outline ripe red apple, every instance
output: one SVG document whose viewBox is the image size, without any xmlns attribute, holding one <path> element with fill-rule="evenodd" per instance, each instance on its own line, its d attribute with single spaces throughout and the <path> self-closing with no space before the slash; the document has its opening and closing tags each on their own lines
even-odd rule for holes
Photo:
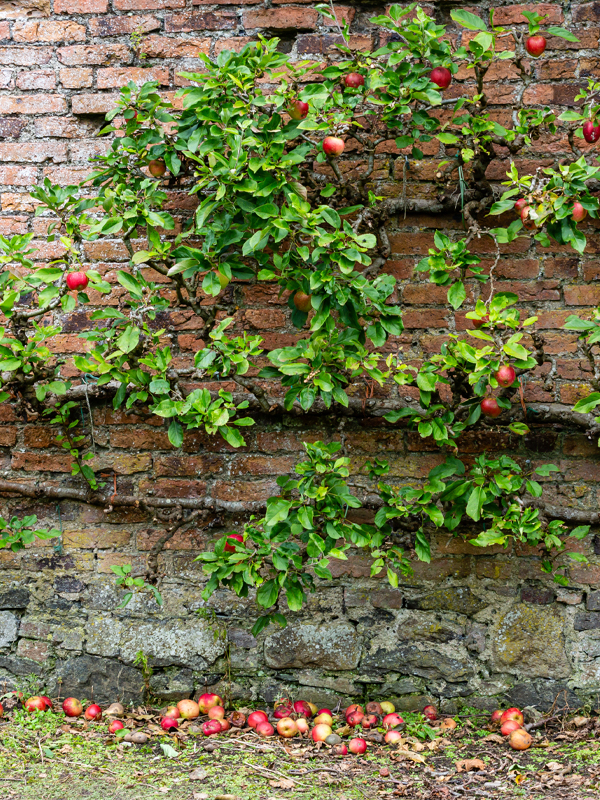
<svg viewBox="0 0 600 800">
<path fill-rule="evenodd" d="M 322 147 L 326 155 L 336 157 L 340 155 L 344 151 L 345 145 L 344 141 L 340 138 L 331 136 L 327 136 L 323 141 Z"/>
<path fill-rule="evenodd" d="M 432 82 L 438 85 L 439 88 L 443 90 L 449 86 L 452 80 L 452 75 L 449 69 L 442 67 L 436 67 L 431 72 L 429 77 Z"/>
<path fill-rule="evenodd" d="M 333 755 L 339 755 L 344 756 L 348 754 L 348 750 L 347 746 L 343 743 L 338 743 L 340 744 L 333 745 L 330 752 Z"/>
<path fill-rule="evenodd" d="M 517 707 L 513 707 L 504 711 L 501 718 L 502 723 L 512 720 L 518 722 L 520 726 L 524 724 L 524 718 L 522 713 Z"/>
<path fill-rule="evenodd" d="M 325 724 L 318 724 L 312 729 L 311 736 L 314 742 L 324 741 L 328 736 L 332 734 L 332 729 L 329 725 Z"/>
<path fill-rule="evenodd" d="M 71 290 L 84 290 L 88 285 L 89 281 L 86 273 L 82 271 L 70 273 L 66 275 L 66 281 L 67 287 Z"/>
<path fill-rule="evenodd" d="M 179 710 L 176 706 L 172 705 L 167 707 L 163 715 L 172 719 L 176 719 L 180 718 L 180 714 Z"/>
<path fill-rule="evenodd" d="M 360 86 L 364 85 L 365 81 L 364 76 L 356 72 L 352 72 L 344 77 L 344 82 L 346 87 L 353 88 L 357 88 Z"/>
<path fill-rule="evenodd" d="M 308 718 L 312 716 L 312 711 L 308 702 L 304 701 L 295 701 L 293 707 L 295 713 L 302 715 Z M 321 713 L 319 710 L 319 714 Z"/>
<path fill-rule="evenodd" d="M 325 712 L 321 713 L 321 711 L 313 721 L 314 725 L 324 724 L 332 726 L 333 722 L 333 718 L 331 714 Z"/>
<path fill-rule="evenodd" d="M 495 398 L 490 397 L 486 397 L 481 403 L 481 410 L 484 415 L 493 418 L 498 417 L 502 412 L 502 408 L 498 404 Z"/>
<path fill-rule="evenodd" d="M 102 718 L 102 710 L 100 706 L 96 704 L 92 704 L 85 710 L 84 715 L 85 719 L 89 720 L 98 721 Z"/>
<path fill-rule="evenodd" d="M 395 707 L 391 702 L 387 701 L 384 701 L 380 703 L 381 709 L 381 713 L 386 715 L 395 712 Z"/>
<path fill-rule="evenodd" d="M 510 386 L 514 383 L 516 377 L 516 373 L 513 367 L 509 365 L 502 365 L 495 374 L 495 377 L 498 382 L 500 386 L 506 388 Z"/>
<path fill-rule="evenodd" d="M 426 705 L 423 710 L 423 714 L 425 718 L 431 721 L 434 721 L 438 719 L 438 715 L 437 710 L 434 705 Z"/>
<path fill-rule="evenodd" d="M 583 125 L 583 135 L 586 142 L 591 143 L 595 143 L 600 137 L 600 125 L 596 126 L 594 125 L 594 121 L 588 119 Z"/>
<path fill-rule="evenodd" d="M 484 324 L 489 323 L 490 319 L 488 314 L 485 314 L 484 316 L 479 319 L 472 319 L 473 326 L 477 329 L 480 329 Z"/>
<path fill-rule="evenodd" d="M 393 712 L 384 716 L 382 722 L 383 726 L 386 730 L 397 726 L 404 723 L 403 718 L 398 714 Z"/>
<path fill-rule="evenodd" d="M 3 716 L 4 712 L 4 710 L 2 704 L 0 704 L 0 719 Z"/>
<path fill-rule="evenodd" d="M 287 110 L 290 117 L 295 120 L 301 120 L 306 118 L 308 114 L 309 110 L 309 104 L 300 100 L 295 100 L 289 104 Z"/>
<path fill-rule="evenodd" d="M 250 728 L 257 728 L 258 725 L 263 722 L 268 722 L 268 718 L 267 714 L 263 711 L 258 710 L 253 712 L 248 716 L 247 723 Z"/>
<path fill-rule="evenodd" d="M 222 706 L 216 705 L 218 706 L 214 706 L 208 710 L 208 715 L 209 719 L 214 719 L 223 720 L 225 717 L 225 711 Z"/>
<path fill-rule="evenodd" d="M 375 701 L 367 702 L 365 710 L 367 714 L 373 714 L 381 716 L 383 712 L 382 706 L 379 702 Z"/>
<path fill-rule="evenodd" d="M 304 734 L 309 731 L 309 725 L 307 719 L 302 716 L 295 720 L 299 733 Z"/>
<path fill-rule="evenodd" d="M 532 745 L 532 738 L 530 734 L 520 727 L 519 729 L 512 731 L 509 736 L 508 742 L 511 747 L 516 750 L 526 750 Z"/>
<path fill-rule="evenodd" d="M 274 727 L 267 721 L 261 721 L 256 727 L 256 731 L 260 736 L 265 737 L 269 737 L 274 735 L 275 731 Z"/>
<path fill-rule="evenodd" d="M 236 545 L 229 543 L 229 540 L 234 540 L 239 543 L 243 543 L 244 539 L 242 534 L 236 533 L 228 534 L 226 542 L 224 549 L 225 552 L 236 552 Z"/>
<path fill-rule="evenodd" d="M 530 217 L 531 208 L 527 205 L 523 207 L 520 214 L 523 226 L 526 230 L 535 230 L 536 226 L 535 220 Z"/>
<path fill-rule="evenodd" d="M 223 701 L 221 697 L 216 694 L 210 693 L 201 695 L 198 699 L 198 704 L 199 710 L 201 714 L 207 714 L 210 709 L 217 706 L 223 706 Z"/>
<path fill-rule="evenodd" d="M 507 720 L 502 724 L 500 729 L 503 736 L 507 736 L 514 731 L 520 729 L 521 727 L 520 723 L 514 720 Z"/>
<path fill-rule="evenodd" d="M 221 731 L 225 731 L 230 729 L 231 725 L 228 720 L 222 719 L 218 720 L 215 721 L 218 721 L 221 727 Z"/>
<path fill-rule="evenodd" d="M 277 724 L 277 731 L 279 735 L 285 738 L 291 738 L 299 732 L 296 723 L 292 718 L 288 717 L 280 718 Z"/>
<path fill-rule="evenodd" d="M 108 730 L 110 734 L 115 734 L 119 730 L 125 729 L 125 727 L 122 721 L 118 720 L 112 720 L 108 726 Z"/>
<path fill-rule="evenodd" d="M 498 724 L 500 723 L 503 712 L 502 710 L 496 709 L 491 715 L 491 722 L 494 724 Z"/>
<path fill-rule="evenodd" d="M 165 174 L 166 170 L 166 164 L 164 160 L 160 159 L 156 160 L 151 160 L 148 165 L 148 169 L 153 177 L 161 177 Z"/>
<path fill-rule="evenodd" d="M 364 717 L 363 712 L 357 710 L 346 716 L 347 723 L 352 727 L 359 725 L 362 721 Z"/>
<path fill-rule="evenodd" d="M 177 707 L 182 719 L 196 719 L 200 714 L 200 709 L 198 703 L 190 699 L 185 699 L 178 702 Z"/>
<path fill-rule="evenodd" d="M 363 717 L 361 722 L 361 726 L 365 729 L 369 729 L 377 727 L 378 721 L 378 716 L 374 714 L 368 714 Z"/>
<path fill-rule="evenodd" d="M 66 715 L 70 717 L 77 717 L 81 715 L 83 711 L 83 707 L 80 701 L 75 698 L 70 697 L 65 699 L 62 705 L 63 710 Z"/>
<path fill-rule="evenodd" d="M 367 742 L 363 739 L 358 737 L 350 740 L 348 747 L 349 751 L 354 754 L 362 754 L 366 752 L 367 746 Z"/>
<path fill-rule="evenodd" d="M 528 201 L 523 198 L 519 198 L 515 203 L 514 207 L 519 215 L 523 208 L 527 206 L 527 202 Z"/>
<path fill-rule="evenodd" d="M 161 726 L 163 730 L 168 731 L 178 728 L 179 724 L 177 719 L 169 717 L 164 717 L 161 721 Z"/>
<path fill-rule="evenodd" d="M 394 730 L 390 730 L 385 733 L 384 739 L 387 744 L 399 744 L 402 740 L 402 734 L 398 731 Z"/>
<path fill-rule="evenodd" d="M 333 718 L 334 715 L 331 709 L 327 708 L 322 708 L 318 710 L 317 714 L 319 715 L 323 714 L 327 714 Z"/>
<path fill-rule="evenodd" d="M 221 723 L 217 720 L 210 720 L 203 723 L 201 727 L 203 735 L 209 737 L 209 736 L 218 735 L 221 731 Z"/>
<path fill-rule="evenodd" d="M 351 713 L 358 710 L 362 713 L 364 712 L 364 711 L 363 707 L 357 704 L 352 704 L 346 708 L 344 712 L 344 713 L 346 717 Z"/>
<path fill-rule="evenodd" d="M 47 706 L 45 701 L 42 697 L 38 696 L 33 696 L 27 700 L 24 704 L 25 710 L 31 713 L 37 710 L 43 711 L 47 710 Z"/>
<path fill-rule="evenodd" d="M 529 54 L 535 57 L 539 57 L 544 51 L 546 47 L 546 40 L 543 36 L 539 35 L 535 35 L 528 38 L 525 44 L 525 48 Z"/>
<path fill-rule="evenodd" d="M 46 696 L 41 696 L 41 699 L 45 702 L 46 706 L 49 710 L 53 710 L 53 704 L 51 700 L 51 699 Z"/>
<path fill-rule="evenodd" d="M 572 217 L 574 221 L 579 222 L 583 221 L 587 215 L 587 211 L 579 201 L 575 201 L 573 207 Z"/>
<path fill-rule="evenodd" d="M 284 705 L 279 705 L 275 710 L 273 715 L 275 719 L 281 719 L 289 717 L 293 712 L 292 706 Z"/>
</svg>

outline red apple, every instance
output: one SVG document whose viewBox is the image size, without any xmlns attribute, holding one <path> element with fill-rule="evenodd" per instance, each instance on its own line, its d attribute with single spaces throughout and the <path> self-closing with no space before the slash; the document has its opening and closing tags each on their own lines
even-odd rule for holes
<svg viewBox="0 0 600 800">
<path fill-rule="evenodd" d="M 260 736 L 265 737 L 269 737 L 274 735 L 275 731 L 274 727 L 267 721 L 261 721 L 256 727 L 256 731 Z"/>
<path fill-rule="evenodd" d="M 299 732 L 296 723 L 292 718 L 288 717 L 280 718 L 277 724 L 277 731 L 279 735 L 285 738 L 291 738 Z"/>
<path fill-rule="evenodd" d="M 536 228 L 536 224 L 535 220 L 531 218 L 530 214 L 531 210 L 529 206 L 522 207 L 520 214 L 523 226 L 526 230 L 533 230 Z"/>
<path fill-rule="evenodd" d="M 125 727 L 122 721 L 118 720 L 112 720 L 108 726 L 108 730 L 110 734 L 115 734 L 119 730 L 125 729 Z"/>
<path fill-rule="evenodd" d="M 507 736 L 514 731 L 520 729 L 521 725 L 517 721 L 513 720 L 508 720 L 502 724 L 500 729 L 503 736 Z"/>
<path fill-rule="evenodd" d="M 364 712 L 364 711 L 363 707 L 357 704 L 353 704 L 351 705 L 345 709 L 344 713 L 346 717 L 351 713 L 358 710 L 362 713 Z"/>
<path fill-rule="evenodd" d="M 209 737 L 209 736 L 218 735 L 222 730 L 220 722 L 217 720 L 210 720 L 203 723 L 201 727 L 203 735 Z"/>
<path fill-rule="evenodd" d="M 96 704 L 91 704 L 85 711 L 84 715 L 85 719 L 89 720 L 98 721 L 102 718 L 102 710 L 100 706 Z"/>
<path fill-rule="evenodd" d="M 218 705 L 214 706 L 208 710 L 208 715 L 209 719 L 214 719 L 223 720 L 225 717 L 225 711 L 223 707 Z"/>
<path fill-rule="evenodd" d="M 292 706 L 284 705 L 279 705 L 275 710 L 273 715 L 275 719 L 281 719 L 289 717 L 293 712 Z"/>
<path fill-rule="evenodd" d="M 490 315 L 486 314 L 484 316 L 479 319 L 472 319 L 473 326 L 477 329 L 480 329 L 485 324 L 490 322 L 489 316 Z"/>
<path fill-rule="evenodd" d="M 347 723 L 352 727 L 359 725 L 362 721 L 364 717 L 363 712 L 357 710 L 346 716 Z"/>
<path fill-rule="evenodd" d="M 200 714 L 200 709 L 198 703 L 190 699 L 185 699 L 178 702 L 177 707 L 182 719 L 196 719 Z"/>
<path fill-rule="evenodd" d="M 520 214 L 520 213 L 525 206 L 527 206 L 527 202 L 528 201 L 523 198 L 519 198 L 515 203 L 514 207 L 516 211 Z"/>
<path fill-rule="evenodd" d="M 176 719 L 180 718 L 180 714 L 179 710 L 176 706 L 172 705 L 167 707 L 163 715 L 172 719 Z"/>
<path fill-rule="evenodd" d="M 27 700 L 24 704 L 25 710 L 31 713 L 36 710 L 43 711 L 47 711 L 47 706 L 45 701 L 42 697 L 38 696 L 33 696 Z"/>
<path fill-rule="evenodd" d="M 495 377 L 498 382 L 500 386 L 506 388 L 510 386 L 514 383 L 516 377 L 516 373 L 513 367 L 509 365 L 502 365 L 495 374 Z"/>
<path fill-rule="evenodd" d="M 365 729 L 369 729 L 377 727 L 378 721 L 378 716 L 374 714 L 368 714 L 363 717 L 361 722 L 361 726 Z"/>
<path fill-rule="evenodd" d="M 364 85 L 365 81 L 364 76 L 356 72 L 352 72 L 344 77 L 344 82 L 346 87 L 351 88 L 357 88 L 360 86 Z"/>
<path fill-rule="evenodd" d="M 210 709 L 217 706 L 223 706 L 223 701 L 221 697 L 216 694 L 209 693 L 201 695 L 198 699 L 198 707 L 201 714 L 207 714 Z"/>
<path fill-rule="evenodd" d="M 242 534 L 236 533 L 228 534 L 226 542 L 224 549 L 225 552 L 236 552 L 236 545 L 229 543 L 229 540 L 234 540 L 239 543 L 243 543 L 244 539 Z"/>
<path fill-rule="evenodd" d="M 179 724 L 177 719 L 169 717 L 164 717 L 161 721 L 161 726 L 163 730 L 168 731 L 173 730 L 178 728 Z"/>
<path fill-rule="evenodd" d="M 367 742 L 363 739 L 358 737 L 350 740 L 348 747 L 349 751 L 354 754 L 362 754 L 366 752 L 367 746 Z"/>
<path fill-rule="evenodd" d="M 397 726 L 404 723 L 403 718 L 397 713 L 393 712 L 384 716 L 382 722 L 383 726 L 386 730 Z"/>
<path fill-rule="evenodd" d="M 71 290 L 84 290 L 88 285 L 89 281 L 86 273 L 82 271 L 77 271 L 79 272 L 68 273 L 66 277 L 66 281 L 67 287 Z"/>
<path fill-rule="evenodd" d="M 302 715 L 308 718 L 312 716 L 312 711 L 308 702 L 304 701 L 295 701 L 293 707 L 295 713 Z M 319 714 L 321 713 L 319 710 Z"/>
<path fill-rule="evenodd" d="M 51 700 L 51 699 L 46 696 L 42 696 L 41 699 L 45 702 L 46 706 L 49 710 L 53 710 L 53 704 Z"/>
<path fill-rule="evenodd" d="M 385 733 L 384 739 L 387 744 L 399 744 L 402 740 L 402 734 L 398 731 L 394 730 L 390 730 Z"/>
<path fill-rule="evenodd" d="M 438 719 L 438 715 L 437 710 L 434 705 L 426 705 L 423 710 L 423 716 L 430 721 L 434 721 Z"/>
<path fill-rule="evenodd" d="M 495 398 L 490 397 L 486 397 L 481 403 L 481 410 L 484 415 L 493 418 L 497 417 L 501 414 L 503 409 L 499 406 Z"/>
<path fill-rule="evenodd" d="M 539 35 L 535 35 L 528 38 L 525 44 L 525 48 L 529 54 L 535 57 L 539 57 L 544 51 L 546 47 L 546 40 L 543 36 Z"/>
<path fill-rule="evenodd" d="M 2 704 L 0 704 L 0 719 L 3 716 L 4 712 L 4 710 Z"/>
<path fill-rule="evenodd" d="M 583 221 L 587 215 L 587 211 L 580 202 L 576 201 L 573 205 L 572 217 L 574 221 L 579 222 Z"/>
<path fill-rule="evenodd" d="M 532 745 L 532 738 L 530 734 L 523 729 L 520 728 L 510 733 L 508 742 L 511 748 L 518 750 L 526 750 Z"/>
<path fill-rule="evenodd" d="M 156 160 L 151 160 L 148 165 L 148 169 L 153 177 L 161 177 L 165 174 L 166 170 L 166 164 L 164 160 L 160 159 Z"/>
<path fill-rule="evenodd" d="M 75 698 L 70 697 L 65 699 L 62 705 L 63 710 L 66 715 L 70 717 L 77 717 L 81 715 L 83 711 L 83 707 L 80 701 Z"/>
<path fill-rule="evenodd" d="M 452 75 L 449 69 L 442 67 L 436 67 L 431 72 L 429 77 L 432 82 L 438 85 L 439 88 L 443 90 L 449 86 L 452 80 Z"/>
<path fill-rule="evenodd" d="M 323 708 L 318 710 L 317 714 L 319 715 L 323 714 L 327 714 L 333 718 L 334 714 L 333 714 L 332 710 L 331 710 L 327 708 Z"/>
<path fill-rule="evenodd" d="M 501 719 L 502 723 L 509 721 L 514 721 L 518 722 L 520 726 L 524 724 L 524 718 L 522 713 L 517 707 L 512 707 L 503 712 Z"/>
<path fill-rule="evenodd" d="M 325 724 L 319 724 L 312 729 L 311 736 L 314 742 L 324 741 L 328 736 L 332 734 L 332 729 L 329 725 Z"/>
<path fill-rule="evenodd" d="M 316 725 L 323 724 L 331 726 L 333 723 L 333 719 L 330 713 L 319 713 L 312 722 Z"/>
<path fill-rule="evenodd" d="M 249 728 L 257 728 L 258 725 L 263 722 L 268 722 L 268 718 L 267 714 L 263 711 L 258 710 L 253 712 L 248 716 L 247 721 Z"/>
<path fill-rule="evenodd" d="M 333 745 L 330 751 L 331 755 L 339 755 L 344 756 L 348 754 L 348 750 L 347 746 L 343 743 L 338 743 L 340 744 Z"/>
<path fill-rule="evenodd" d="M 595 143 L 600 137 L 600 125 L 596 126 L 594 125 L 594 121 L 588 119 L 583 125 L 583 136 L 586 142 L 591 143 Z"/>
<path fill-rule="evenodd" d="M 502 710 L 496 709 L 491 715 L 491 722 L 494 724 L 499 724 L 503 713 Z"/>
<path fill-rule="evenodd" d="M 287 110 L 290 117 L 295 120 L 301 120 L 306 118 L 308 114 L 309 110 L 309 104 L 300 100 L 295 100 L 289 104 Z"/>
<path fill-rule="evenodd" d="M 231 725 L 228 720 L 222 719 L 218 720 L 215 720 L 219 722 L 221 729 L 221 731 L 226 731 L 230 729 Z"/>
<path fill-rule="evenodd" d="M 327 136 L 323 141 L 322 147 L 326 155 L 336 157 L 340 155 L 344 151 L 345 145 L 344 141 L 340 138 L 331 136 Z"/>
<path fill-rule="evenodd" d="M 302 716 L 296 719 L 296 723 L 298 730 L 301 734 L 306 734 L 309 730 L 309 725 L 307 719 Z"/>
</svg>

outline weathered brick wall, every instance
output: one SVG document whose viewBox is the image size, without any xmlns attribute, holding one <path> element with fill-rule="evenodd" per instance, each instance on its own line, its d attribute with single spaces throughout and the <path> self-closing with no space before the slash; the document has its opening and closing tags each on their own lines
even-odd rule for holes
<svg viewBox="0 0 600 800">
<path fill-rule="evenodd" d="M 121 611 L 110 565 L 128 563 L 141 570 L 161 530 L 137 510 L 112 512 L 64 501 L 59 505 L 7 497 L 0 500 L 3 514 L 37 513 L 41 525 L 63 526 L 62 542 L 43 543 L 19 553 L 0 551 L 0 679 L 10 684 L 34 672 L 44 678 L 49 689 L 84 694 L 93 688 L 99 700 L 137 697 L 142 681 L 132 663 L 138 649 L 153 657 L 155 694 L 165 698 L 190 694 L 200 686 L 216 684 L 236 698 L 273 697 L 285 689 L 321 702 L 368 693 L 396 697 L 401 707 L 414 707 L 424 695 L 487 704 L 486 697 L 508 693 L 514 702 L 551 702 L 560 687 L 588 696 L 600 687 L 600 552 L 592 536 L 580 546 L 592 563 L 570 567 L 570 589 L 559 588 L 540 572 L 538 555 L 525 549 L 482 551 L 446 535 L 435 539 L 432 564 L 415 563 L 415 575 L 393 591 L 384 580 L 369 578 L 368 562 L 359 554 L 334 565 L 335 581 L 323 586 L 285 631 L 267 630 L 256 641 L 248 631 L 258 612 L 254 605 L 221 591 L 208 604 L 201 601 L 202 577 L 193 555 L 215 534 L 231 528 L 275 491 L 275 477 L 293 468 L 305 440 L 344 438 L 356 470 L 373 455 L 390 459 L 393 482 L 408 482 L 420 478 L 442 456 L 414 433 L 366 420 L 341 422 L 335 418 L 262 419 L 248 434 L 248 447 L 238 453 L 218 439 L 190 433 L 180 453 L 173 452 L 160 419 L 132 417 L 95 405 L 92 427 L 86 404 L 81 404 L 86 433 L 94 439 L 97 455 L 93 464 L 120 493 L 213 497 L 219 507 L 196 530 L 173 538 L 160 558 L 164 608 L 141 596 Z M 0 231 L 6 235 L 34 231 L 40 263 L 60 255 L 60 245 L 43 240 L 49 219 L 37 217 L 27 188 L 46 178 L 68 186 L 88 174 L 90 156 L 104 152 L 108 140 L 94 138 L 121 85 L 130 80 L 157 79 L 169 97 L 185 82 L 176 73 L 199 68 L 198 51 L 214 55 L 228 47 L 240 47 L 260 32 L 281 37 L 281 47 L 298 58 L 318 59 L 339 37 L 310 3 L 167 0 L 58 0 L 0 1 L 0 204 Z M 495 271 L 495 289 L 516 291 L 546 337 L 547 351 L 556 357 L 559 378 L 555 390 L 546 389 L 541 371 L 525 387 L 526 401 L 575 400 L 588 392 L 587 365 L 576 356 L 575 335 L 559 329 L 569 313 L 588 310 L 600 301 L 599 235 L 591 221 L 586 254 L 580 258 L 565 246 L 546 250 L 522 238 L 505 248 Z M 403 304 L 406 331 L 397 343 L 412 362 L 437 350 L 446 332 L 466 330 L 465 310 L 454 314 L 444 302 L 446 292 L 413 276 L 414 260 L 426 253 L 437 227 L 461 235 L 461 219 L 410 214 L 390 226 L 393 255 L 386 268 L 399 280 L 398 301 Z M 535 462 L 552 461 L 561 467 L 558 479 L 546 485 L 555 503 L 596 508 L 600 475 L 596 444 L 575 431 L 535 428 L 523 441 L 506 433 L 466 435 L 460 442 L 465 459 L 479 452 L 506 452 Z M 597 74 L 600 4 L 536 4 L 554 22 L 576 29 L 581 45 L 552 38 L 544 57 L 531 64 L 537 78 L 524 95 L 526 105 L 570 102 L 587 76 Z M 0 468 L 2 476 L 32 482 L 42 479 L 69 486 L 69 457 L 61 453 L 47 424 L 24 421 L 8 405 L 0 406 Z M 262 332 L 269 349 L 294 339 L 285 299 L 263 285 L 244 289 L 246 304 L 236 315 L 236 328 Z M 489 98 L 497 119 L 508 122 L 517 87 L 510 63 L 500 61 L 488 73 Z M 367 20 L 384 8 L 357 4 L 336 6 L 352 23 L 352 46 L 369 49 L 384 40 Z M 170 317 L 178 363 L 186 363 L 202 343 L 198 320 L 177 311 Z M 117 239 L 86 244 L 88 262 L 111 280 L 128 253 Z M 428 198 L 437 166 L 433 146 L 425 162 L 408 162 L 408 196 Z M 521 160 L 529 170 L 569 152 L 565 136 L 542 136 Z M 57 353 L 78 353 L 83 347 L 76 334 L 88 325 L 89 309 L 62 320 L 66 331 L 52 343 Z M 379 146 L 377 193 L 396 196 L 403 187 L 388 177 L 384 161 L 396 149 L 392 141 Z M 521 5 L 496 7 L 496 23 L 519 23 Z M 171 193 L 169 208 L 184 215 L 193 205 L 185 194 Z M 509 161 L 501 152 L 489 175 L 501 181 Z M 490 242 L 476 239 L 473 248 L 492 263 Z M 341 163 L 343 169 L 360 170 L 360 156 Z M 137 51 L 131 33 L 144 33 Z M 447 5 L 437 15 L 448 23 Z M 482 290 L 472 285 L 470 301 Z"/>
</svg>

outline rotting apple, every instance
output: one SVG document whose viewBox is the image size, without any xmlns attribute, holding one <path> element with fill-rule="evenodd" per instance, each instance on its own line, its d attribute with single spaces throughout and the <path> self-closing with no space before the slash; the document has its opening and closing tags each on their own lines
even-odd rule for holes
<svg viewBox="0 0 600 800">
<path fill-rule="evenodd" d="M 439 730 L 444 733 L 456 729 L 457 725 L 456 721 L 452 718 L 444 718 L 439 726 Z"/>
<path fill-rule="evenodd" d="M 382 706 L 379 702 L 375 701 L 371 701 L 366 704 L 365 710 L 367 714 L 373 714 L 381 716 L 383 712 Z"/>
<path fill-rule="evenodd" d="M 432 705 L 426 705 L 423 710 L 423 716 L 430 721 L 434 721 L 438 719 L 438 713 L 436 707 Z"/>
<path fill-rule="evenodd" d="M 509 745 L 516 750 L 526 750 L 532 745 L 532 738 L 530 734 L 522 728 L 518 728 L 510 733 L 508 740 Z"/>
<path fill-rule="evenodd" d="M 279 720 L 285 718 L 289 717 L 293 713 L 293 707 L 288 705 L 279 705 L 275 710 L 273 714 L 274 718 Z"/>
<path fill-rule="evenodd" d="M 294 712 L 307 718 L 312 716 L 312 711 L 308 702 L 300 700 L 301 701 L 295 701 L 293 707 Z"/>
<path fill-rule="evenodd" d="M 201 724 L 202 733 L 208 737 L 218 735 L 222 730 L 220 722 L 217 720 L 209 720 Z"/>
<path fill-rule="evenodd" d="M 348 754 L 348 749 L 345 743 L 339 743 L 332 746 L 330 751 L 331 755 L 344 756 Z"/>
<path fill-rule="evenodd" d="M 362 721 L 364 717 L 364 712 L 356 710 L 348 715 L 346 718 L 347 723 L 352 727 L 359 725 Z"/>
<path fill-rule="evenodd" d="M 361 727 L 364 729 L 369 729 L 377 727 L 378 722 L 379 718 L 376 714 L 366 714 L 361 721 Z"/>
<path fill-rule="evenodd" d="M 503 712 L 502 710 L 496 709 L 491 715 L 491 722 L 494 724 L 500 724 Z"/>
<path fill-rule="evenodd" d="M 174 718 L 168 717 L 164 717 L 161 721 L 161 728 L 166 731 L 176 730 L 179 726 L 178 720 Z"/>
</svg>

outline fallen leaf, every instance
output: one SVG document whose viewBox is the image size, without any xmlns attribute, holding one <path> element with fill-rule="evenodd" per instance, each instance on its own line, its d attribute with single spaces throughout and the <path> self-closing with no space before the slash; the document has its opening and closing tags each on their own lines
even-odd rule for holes
<svg viewBox="0 0 600 800">
<path fill-rule="evenodd" d="M 295 788 L 295 781 L 288 779 L 282 779 L 280 780 L 270 780 L 269 785 L 274 788 L 280 788 L 289 790 Z"/>
<path fill-rule="evenodd" d="M 552 761 L 550 762 L 549 762 L 545 765 L 547 769 L 553 772 L 560 770 L 564 767 L 563 766 L 560 762 Z"/>
<path fill-rule="evenodd" d="M 524 782 L 527 778 L 525 775 L 518 773 L 520 774 L 515 775 L 514 781 L 515 780 L 515 785 L 519 785 Z"/>
<path fill-rule="evenodd" d="M 417 763 L 426 763 L 426 759 L 422 756 L 418 754 L 405 749 L 397 750 L 397 755 L 407 758 Z"/>
<path fill-rule="evenodd" d="M 499 744 L 503 744 L 504 742 L 504 738 L 497 734 L 491 734 L 485 737 L 484 737 L 482 741 L 485 742 L 494 742 Z"/>
<path fill-rule="evenodd" d="M 207 800 L 209 799 L 209 795 L 207 793 L 203 793 L 193 792 L 193 800 Z"/>
<path fill-rule="evenodd" d="M 583 727 L 589 723 L 590 719 L 586 717 L 582 716 L 576 716 L 571 720 L 574 725 L 579 728 Z"/>
<path fill-rule="evenodd" d="M 468 772 L 478 770 L 484 770 L 486 767 L 485 763 L 479 759 L 463 759 L 454 763 L 458 772 Z"/>
<path fill-rule="evenodd" d="M 189 778 L 191 780 L 205 780 L 208 776 L 208 772 L 201 768 L 196 768 L 190 773 Z"/>
</svg>

